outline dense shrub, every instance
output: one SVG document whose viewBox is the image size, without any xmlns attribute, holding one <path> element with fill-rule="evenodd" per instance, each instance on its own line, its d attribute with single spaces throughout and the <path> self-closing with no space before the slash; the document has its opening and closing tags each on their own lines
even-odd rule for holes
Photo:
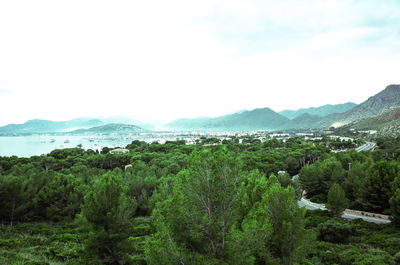
<svg viewBox="0 0 400 265">
<path fill-rule="evenodd" d="M 353 225 L 345 223 L 341 223 L 335 220 L 330 220 L 318 225 L 317 230 L 318 228 L 318 239 L 324 241 L 336 243 L 344 243 L 348 242 L 349 238 L 355 234 L 355 228 Z"/>
<path fill-rule="evenodd" d="M 396 265 L 399 265 L 400 263 L 400 252 L 397 252 L 394 256 L 394 261 Z"/>
</svg>

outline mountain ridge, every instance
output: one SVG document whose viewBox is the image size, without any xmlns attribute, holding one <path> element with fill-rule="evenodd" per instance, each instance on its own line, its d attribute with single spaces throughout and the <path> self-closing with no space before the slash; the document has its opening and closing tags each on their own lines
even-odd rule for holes
<svg viewBox="0 0 400 265">
<path fill-rule="evenodd" d="M 29 120 L 22 124 L 10 124 L 0 127 L 0 134 L 22 134 L 45 133 L 49 133 L 64 132 L 78 128 L 87 128 L 103 124 L 102 120 L 90 118 L 78 118 L 66 121 L 53 121 L 49 120 L 35 119 Z"/>
<path fill-rule="evenodd" d="M 170 122 L 166 126 L 174 129 L 199 130 L 245 130 L 276 130 L 299 129 L 326 129 L 332 127 L 340 127 L 350 123 L 373 117 L 393 108 L 400 107 L 400 85 L 388 85 L 385 89 L 358 105 L 354 103 L 350 102 L 342 104 L 332 105 L 328 104 L 323 106 L 300 109 L 295 111 L 286 110 L 277 113 L 267 107 L 212 118 L 192 119 L 180 119 Z M 312 113 L 320 113 L 320 115 L 315 115 Z"/>
<path fill-rule="evenodd" d="M 102 125 L 85 129 L 80 129 L 69 132 L 69 134 L 84 134 L 82 135 L 89 134 L 113 134 L 111 133 L 120 134 L 136 134 L 146 132 L 151 132 L 138 126 L 130 124 L 118 123 L 110 123 L 108 124 Z"/>
<path fill-rule="evenodd" d="M 326 117 L 320 122 L 316 124 L 316 128 L 327 127 L 341 127 L 350 123 L 359 121 L 363 119 L 373 117 L 378 115 L 392 108 L 400 107 L 400 85 L 395 85 L 393 84 L 388 86 L 383 90 L 375 95 L 370 97 L 365 101 L 346 112 L 339 114 L 332 114 Z"/>
<path fill-rule="evenodd" d="M 249 111 L 242 111 L 237 113 L 211 118 L 183 119 L 179 119 L 171 122 L 165 125 L 166 128 L 185 130 L 237 130 L 241 131 L 248 130 L 258 130 L 263 129 L 270 130 L 278 128 L 283 128 L 290 120 L 282 115 L 280 115 L 267 107 L 265 108 L 259 108 Z"/>
<path fill-rule="evenodd" d="M 357 106 L 357 104 L 352 102 L 346 102 L 348 103 L 338 104 L 327 104 L 322 106 L 316 107 L 302 108 L 295 110 L 285 110 L 278 112 L 280 114 L 292 120 L 297 117 L 301 116 L 301 115 L 306 113 L 314 116 L 325 117 L 331 114 L 338 113 L 343 113 L 351 109 L 356 106 Z"/>
<path fill-rule="evenodd" d="M 250 110 L 241 111 L 231 114 L 215 117 L 200 117 L 193 119 L 177 119 L 165 125 L 163 129 L 182 131 L 243 131 L 266 130 L 270 131 L 279 130 L 313 129 L 313 130 L 353 126 L 358 123 L 360 127 L 363 123 L 365 126 L 370 125 L 372 129 L 377 126 L 380 128 L 390 124 L 391 120 L 397 120 L 397 114 L 390 115 L 385 113 L 400 107 L 400 85 L 389 85 L 383 90 L 358 105 L 350 102 L 342 104 L 321 106 L 301 109 L 294 111 L 286 110 L 278 113 L 267 107 Z M 113 129 L 117 131 L 133 133 L 147 130 L 136 125 L 128 125 L 137 127 L 124 127 L 128 123 L 114 122 L 104 122 L 104 120 L 89 118 L 78 118 L 67 121 L 55 121 L 35 119 L 27 121 L 23 124 L 10 124 L 0 127 L 0 135 L 22 135 L 40 133 L 64 133 L 73 131 L 75 132 L 86 133 L 96 131 L 110 131 Z M 342 113 L 336 112 L 348 108 L 348 110 Z M 105 127 L 88 130 L 93 127 L 100 127 L 104 125 Z M 320 115 L 325 115 L 330 112 L 335 112 L 323 117 Z M 379 120 L 385 119 L 384 124 Z M 106 124 L 114 124 L 107 127 Z M 319 113 L 319 116 L 312 113 Z M 378 115 L 387 115 L 381 117 Z M 291 119 L 288 117 L 295 117 Z"/>
</svg>

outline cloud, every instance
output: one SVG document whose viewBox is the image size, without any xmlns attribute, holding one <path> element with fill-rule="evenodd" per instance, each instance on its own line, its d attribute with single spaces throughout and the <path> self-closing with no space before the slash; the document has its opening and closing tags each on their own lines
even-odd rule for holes
<svg viewBox="0 0 400 265">
<path fill-rule="evenodd" d="M 24 121 L 30 118 L 67 119 L 82 116 L 105 116 L 118 115 L 151 117 L 167 121 L 178 117 L 213 116 L 237 110 L 268 106 L 274 109 L 296 108 L 348 101 L 359 101 L 383 89 L 389 83 L 398 83 L 398 75 L 394 70 L 400 59 L 400 6 L 398 1 L 366 1 L 348 0 L 341 1 L 261 0 L 209 0 L 195 1 L 179 0 L 161 1 L 72 1 L 64 2 L 52 1 L 0 2 L 0 73 L 8 82 L 1 85 L 0 113 L 8 113 L 0 119 Z"/>
<path fill-rule="evenodd" d="M 8 89 L 2 88 L 0 86 L 0 94 L 8 94 L 12 93 L 12 91 Z"/>
<path fill-rule="evenodd" d="M 384 6 L 380 1 L 321 1 L 317 0 L 303 1 L 296 1 L 292 0 L 284 1 L 273 0 L 269 1 L 260 1 L 256 0 L 242 1 L 219 1 L 210 14 L 204 18 L 204 23 L 208 23 L 210 28 L 214 29 L 214 36 L 223 42 L 235 45 L 239 52 L 245 52 L 246 54 L 272 50 L 296 49 L 320 35 L 327 36 L 334 38 L 345 32 L 349 34 L 356 33 L 346 45 L 358 46 L 362 41 L 364 45 L 373 46 L 378 46 L 382 44 L 381 40 L 389 36 L 399 39 L 400 15 L 400 3 L 395 1 L 387 1 Z M 384 48 L 398 49 L 397 43 L 388 43 Z M 359 31 L 365 31 L 361 35 Z M 335 39 L 333 44 L 339 41 Z"/>
</svg>

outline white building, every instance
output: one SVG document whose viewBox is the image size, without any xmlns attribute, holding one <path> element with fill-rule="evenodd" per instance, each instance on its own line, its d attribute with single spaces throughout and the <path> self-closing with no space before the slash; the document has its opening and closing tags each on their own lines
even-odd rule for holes
<svg viewBox="0 0 400 265">
<path fill-rule="evenodd" d="M 130 151 L 127 149 L 122 148 L 118 148 L 116 149 L 110 150 L 110 153 L 113 154 L 122 154 L 127 153 Z"/>
</svg>

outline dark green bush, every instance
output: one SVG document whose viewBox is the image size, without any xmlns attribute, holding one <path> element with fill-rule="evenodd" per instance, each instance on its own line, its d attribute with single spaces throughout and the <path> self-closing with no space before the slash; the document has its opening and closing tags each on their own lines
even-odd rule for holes
<svg viewBox="0 0 400 265">
<path fill-rule="evenodd" d="M 370 236 L 369 236 L 365 242 L 370 245 L 377 248 L 382 249 L 393 255 L 400 251 L 400 235 L 392 234 L 374 233 Z"/>
<path fill-rule="evenodd" d="M 318 229 L 318 234 L 317 236 L 319 240 L 335 243 L 344 243 L 348 242 L 349 238 L 355 234 L 355 228 L 354 226 L 350 224 L 337 222 L 336 220 L 329 220 L 319 225 L 318 224 L 317 231 Z"/>
<path fill-rule="evenodd" d="M 318 210 L 315 210 L 311 211 L 307 211 L 306 216 L 305 214 L 306 220 L 305 227 L 307 228 L 311 228 L 316 227 L 320 224 L 325 222 L 330 219 L 331 219 L 331 217 L 328 211 Z"/>
<path fill-rule="evenodd" d="M 310 198 L 311 203 L 312 202 L 319 203 L 325 203 L 327 200 L 327 195 L 325 194 L 320 194 L 316 195 Z"/>
<path fill-rule="evenodd" d="M 396 265 L 400 265 L 400 252 L 397 252 L 394 256 L 394 261 Z"/>
</svg>

